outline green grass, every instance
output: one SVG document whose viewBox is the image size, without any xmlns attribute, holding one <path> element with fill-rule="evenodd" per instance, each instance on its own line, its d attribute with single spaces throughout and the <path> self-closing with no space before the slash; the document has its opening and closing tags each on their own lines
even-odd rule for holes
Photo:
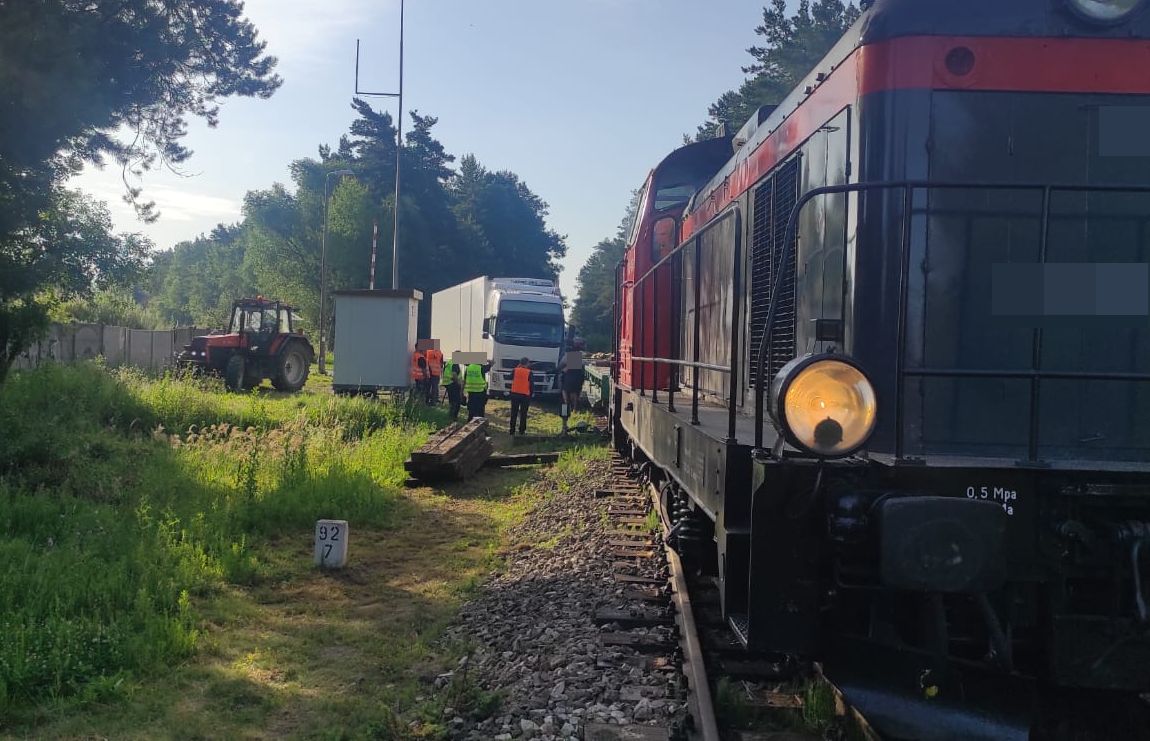
<svg viewBox="0 0 1150 741">
<path fill-rule="evenodd" d="M 437 412 L 372 401 L 314 394 L 284 395 L 260 391 L 245 395 L 224 394 L 217 381 L 166 377 L 155 380 L 129 371 L 109 372 L 92 363 L 14 374 L 0 390 L 0 633 L 0 727 L 19 718 L 22 709 L 62 697 L 97 702 L 124 686 L 125 680 L 192 656 L 204 639 L 192 602 L 234 584 L 256 584 L 276 577 L 278 564 L 256 546 L 283 533 L 307 534 L 318 517 L 348 519 L 360 527 L 387 527 L 395 517 L 403 460 L 425 437 Z"/>
<path fill-rule="evenodd" d="M 502 697 L 480 690 L 466 674 L 454 676 L 446 691 L 432 691 L 431 679 L 454 666 L 468 647 L 442 644 L 440 638 L 458 608 L 499 565 L 509 530 L 547 493 L 586 474 L 586 460 L 607 456 L 607 449 L 573 439 L 555 445 L 567 450 L 538 487 L 539 470 L 492 469 L 442 489 L 403 489 L 403 460 L 444 417 L 440 410 L 334 397 L 326 380 L 314 375 L 302 394 L 282 395 L 265 388 L 241 395 L 225 393 L 218 381 L 107 370 L 93 364 L 15 373 L 0 390 L 0 715 L 0 736 L 154 738 L 444 738 L 447 712 L 477 718 L 498 712 Z M 340 572 L 319 571 L 311 565 L 311 529 L 320 516 L 350 521 L 350 565 Z M 543 409 L 533 412 L 545 427 L 558 422 Z"/>
</svg>

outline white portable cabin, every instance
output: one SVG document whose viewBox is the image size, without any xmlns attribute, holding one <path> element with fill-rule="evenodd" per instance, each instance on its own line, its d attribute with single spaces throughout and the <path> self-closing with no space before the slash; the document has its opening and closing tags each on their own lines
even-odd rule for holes
<svg viewBox="0 0 1150 741">
<path fill-rule="evenodd" d="M 423 295 L 417 290 L 349 290 L 335 292 L 335 319 L 334 340 L 335 354 L 333 390 L 339 393 L 352 393 L 404 388 L 409 387 L 411 356 L 417 340 L 418 307 Z"/>
</svg>

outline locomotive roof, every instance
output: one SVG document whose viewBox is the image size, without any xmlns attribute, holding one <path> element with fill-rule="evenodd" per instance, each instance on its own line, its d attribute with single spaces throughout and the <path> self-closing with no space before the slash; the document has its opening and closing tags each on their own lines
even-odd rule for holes
<svg viewBox="0 0 1150 741">
<path fill-rule="evenodd" d="M 724 166 L 691 198 L 685 210 L 686 215 L 723 185 L 739 164 L 746 159 L 799 108 L 813 90 L 859 47 L 901 37 L 920 36 L 1078 37 L 1097 38 L 1150 38 L 1150 3 L 1139 9 L 1130 21 L 1110 26 L 1091 23 L 1079 18 L 1067 5 L 1068 0 L 873 0 L 852 26 L 769 115 L 763 116 L 764 110 L 756 111 L 736 136 L 747 139 Z"/>
<path fill-rule="evenodd" d="M 1082 20 L 1069 7 L 1065 0 L 875 0 L 870 8 L 864 12 L 857 25 L 861 28 L 861 42 L 867 44 L 903 36 L 937 35 L 958 36 L 1045 36 L 1056 37 L 1071 36 L 1105 38 L 1145 38 L 1150 36 L 1150 9 L 1142 7 L 1130 21 L 1114 25 L 1095 24 Z"/>
</svg>

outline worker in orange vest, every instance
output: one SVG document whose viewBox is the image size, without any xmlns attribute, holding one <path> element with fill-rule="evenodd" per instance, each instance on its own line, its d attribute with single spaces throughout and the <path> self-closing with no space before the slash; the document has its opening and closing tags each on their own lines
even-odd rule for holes
<svg viewBox="0 0 1150 741">
<path fill-rule="evenodd" d="M 415 398 L 426 398 L 427 364 L 425 354 L 416 347 L 413 352 L 411 363 L 411 378 L 415 391 Z"/>
<path fill-rule="evenodd" d="M 529 359 L 524 356 L 513 372 L 510 398 L 511 402 L 510 435 L 515 435 L 516 420 L 519 419 L 519 435 L 525 435 L 528 409 L 533 393 L 534 384 Z"/>
<path fill-rule="evenodd" d="M 443 365 L 444 357 L 441 351 L 433 347 L 426 351 L 425 355 L 430 377 L 427 384 L 427 393 L 426 397 L 429 404 L 438 404 L 440 392 L 439 391 L 440 382 L 443 371 Z"/>
</svg>

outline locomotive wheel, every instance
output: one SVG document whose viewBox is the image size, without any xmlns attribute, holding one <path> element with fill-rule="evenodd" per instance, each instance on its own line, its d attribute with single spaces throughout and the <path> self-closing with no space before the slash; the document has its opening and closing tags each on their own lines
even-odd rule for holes
<svg viewBox="0 0 1150 741">
<path fill-rule="evenodd" d="M 276 372 L 272 378 L 272 384 L 277 390 L 285 392 L 296 392 L 304 386 L 309 375 L 310 365 L 308 354 L 299 343 L 293 343 L 281 352 L 276 362 Z"/>
<path fill-rule="evenodd" d="M 225 367 L 224 377 L 225 387 L 231 391 L 239 391 L 243 390 L 245 378 L 245 361 L 242 355 L 237 354 L 233 354 L 229 359 Z"/>
</svg>

